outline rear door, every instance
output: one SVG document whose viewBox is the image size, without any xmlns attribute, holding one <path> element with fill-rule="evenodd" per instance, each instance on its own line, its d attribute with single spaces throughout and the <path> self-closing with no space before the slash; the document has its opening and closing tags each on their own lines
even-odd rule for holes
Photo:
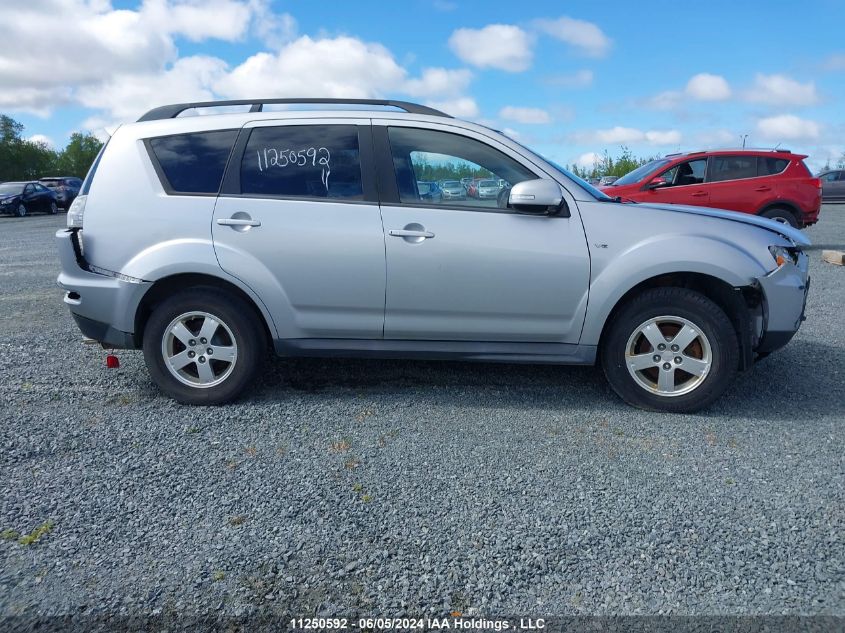
<svg viewBox="0 0 845 633">
<path fill-rule="evenodd" d="M 585 298 L 589 282 L 589 254 L 577 207 L 565 191 L 573 217 L 526 216 L 498 206 L 497 199 L 443 199 L 436 202 L 422 199 L 416 187 L 417 181 L 444 179 L 459 180 L 464 177 L 502 178 L 512 183 L 549 176 L 490 137 L 450 126 L 431 124 L 424 129 L 410 122 L 373 120 L 387 260 L 385 339 L 407 340 L 578 343 L 584 318 Z"/>
<path fill-rule="evenodd" d="M 769 200 L 777 198 L 776 184 L 766 171 L 783 171 L 789 161 L 784 161 L 782 166 L 772 164 L 770 168 L 764 157 L 758 167 L 758 155 L 738 154 L 736 155 L 716 155 L 710 157 L 707 178 L 707 188 L 709 192 L 709 206 L 717 208 L 750 213 L 754 213 Z M 762 172 L 763 176 L 757 175 Z"/>
<path fill-rule="evenodd" d="M 372 166 L 372 145 L 369 119 L 314 119 L 253 122 L 245 126 L 239 135 L 213 215 L 212 231 L 215 251 L 221 267 L 250 286 L 267 305 L 281 338 L 381 338 L 383 333 L 385 278 L 384 238 Z"/>
</svg>

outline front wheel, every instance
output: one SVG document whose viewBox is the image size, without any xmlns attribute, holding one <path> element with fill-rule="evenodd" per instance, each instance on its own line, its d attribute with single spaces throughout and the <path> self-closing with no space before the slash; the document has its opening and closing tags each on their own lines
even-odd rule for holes
<svg viewBox="0 0 845 633">
<path fill-rule="evenodd" d="M 55 216 L 58 212 L 58 206 L 56 202 L 55 201 L 51 201 L 49 209 L 49 213 Z"/>
<path fill-rule="evenodd" d="M 685 413 L 697 411 L 709 405 L 725 392 L 737 375 L 739 348 L 736 332 L 724 311 L 706 296 L 688 289 L 668 287 L 646 290 L 622 307 L 611 323 L 601 349 L 601 360 L 606 377 L 616 393 L 631 405 L 650 410 Z"/>
<path fill-rule="evenodd" d="M 262 325 L 252 309 L 239 298 L 228 293 L 213 288 L 198 288 L 185 291 L 167 300 L 155 308 L 144 330 L 143 346 L 145 361 L 151 376 L 160 389 L 181 403 L 199 405 L 221 404 L 236 399 L 253 380 L 259 368 L 265 352 L 265 343 Z"/>
<path fill-rule="evenodd" d="M 20 203 L 17 208 L 15 214 L 18 217 L 23 217 L 26 215 L 27 211 L 26 206 L 22 203 Z"/>
</svg>

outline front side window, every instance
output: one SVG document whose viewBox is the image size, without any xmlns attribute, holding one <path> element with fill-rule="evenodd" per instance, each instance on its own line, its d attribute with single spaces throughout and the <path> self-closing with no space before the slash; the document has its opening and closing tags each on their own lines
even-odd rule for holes
<svg viewBox="0 0 845 633">
<path fill-rule="evenodd" d="M 214 194 L 218 192 L 228 157 L 237 135 L 237 130 L 216 131 L 182 134 L 150 139 L 149 145 L 159 164 L 169 187 L 173 192 L 182 193 Z M 99 157 L 91 171 L 96 169 Z"/>
<path fill-rule="evenodd" d="M 837 172 L 833 171 L 835 172 L 830 172 L 819 177 L 821 180 L 827 182 L 832 182 L 837 181 L 839 176 L 842 172 Z"/>
<path fill-rule="evenodd" d="M 241 193 L 254 195 L 326 199 L 364 200 L 359 150 L 358 125 L 293 125 L 289 126 L 255 128 L 251 131 L 240 166 Z"/>
<path fill-rule="evenodd" d="M 746 155 L 736 155 L 734 156 L 713 156 L 711 159 L 711 166 L 708 178 L 708 182 L 715 182 L 756 177 L 757 175 L 757 157 Z"/>
<path fill-rule="evenodd" d="M 633 184 L 639 182 L 646 176 L 656 171 L 670 162 L 668 159 L 658 159 L 640 166 L 614 181 L 613 185 L 615 186 Z"/>
<path fill-rule="evenodd" d="M 666 181 L 666 186 L 681 186 L 699 184 L 703 183 L 707 162 L 705 158 L 679 163 L 658 176 Z"/>
<path fill-rule="evenodd" d="M 455 134 L 433 130 L 399 127 L 388 127 L 388 133 L 400 203 L 446 204 L 453 206 L 496 208 L 502 205 L 506 183 L 514 184 L 537 177 L 533 172 L 505 154 L 478 140 Z M 433 183 L 440 181 L 454 181 L 466 183 L 466 199 L 446 198 L 431 195 L 430 187 L 421 187 L 419 183 Z"/>
</svg>

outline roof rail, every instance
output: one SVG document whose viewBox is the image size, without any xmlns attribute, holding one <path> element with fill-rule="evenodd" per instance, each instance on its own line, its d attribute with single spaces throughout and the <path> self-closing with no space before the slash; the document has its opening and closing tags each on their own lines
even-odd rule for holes
<svg viewBox="0 0 845 633">
<path fill-rule="evenodd" d="M 366 105 L 394 107 L 403 110 L 408 113 L 452 118 L 450 115 L 429 107 L 409 102 L 392 100 L 368 99 L 309 98 L 278 98 L 274 99 L 256 99 L 212 101 L 175 104 L 158 107 L 147 112 L 139 118 L 138 122 L 175 118 L 183 112 L 190 109 L 228 106 L 251 105 L 250 112 L 261 112 L 264 105 L 273 104 L 324 104 L 347 105 Z"/>
</svg>

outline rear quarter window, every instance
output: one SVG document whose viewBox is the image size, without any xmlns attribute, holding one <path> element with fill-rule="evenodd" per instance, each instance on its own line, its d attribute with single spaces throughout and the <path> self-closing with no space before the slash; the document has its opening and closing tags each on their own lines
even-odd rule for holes
<svg viewBox="0 0 845 633">
<path fill-rule="evenodd" d="M 191 133 L 154 138 L 148 140 L 147 145 L 157 171 L 164 187 L 169 193 L 192 194 L 216 194 L 219 190 L 226 164 L 237 134 L 237 130 L 218 131 Z"/>
<path fill-rule="evenodd" d="M 758 157 L 758 175 L 761 176 L 775 175 L 784 171 L 789 163 L 789 159 L 769 157 Z"/>
</svg>

